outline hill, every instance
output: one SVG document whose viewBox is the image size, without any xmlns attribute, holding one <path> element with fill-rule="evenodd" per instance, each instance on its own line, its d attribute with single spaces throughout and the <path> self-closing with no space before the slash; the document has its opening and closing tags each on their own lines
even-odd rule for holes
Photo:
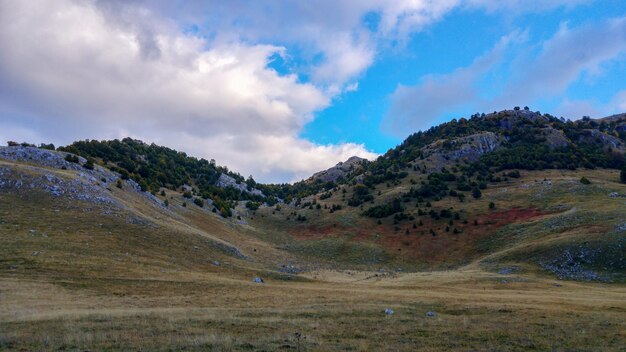
<svg viewBox="0 0 626 352">
<path fill-rule="evenodd" d="M 296 349 L 298 344 L 305 350 L 503 350 L 597 349 L 620 350 L 626 341 L 620 328 L 625 314 L 626 274 L 626 184 L 620 180 L 626 139 L 624 116 L 569 122 L 521 109 L 455 120 L 414 135 L 373 162 L 356 160 L 293 185 L 261 185 L 211 161 L 194 158 L 170 149 L 130 139 L 118 141 L 84 141 L 60 148 L 14 144 L 0 150 L 0 350 L 140 350 L 261 350 Z"/>
</svg>

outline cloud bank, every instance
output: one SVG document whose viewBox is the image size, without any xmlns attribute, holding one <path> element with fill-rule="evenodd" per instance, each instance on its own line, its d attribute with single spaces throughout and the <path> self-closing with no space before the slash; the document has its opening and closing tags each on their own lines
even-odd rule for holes
<svg viewBox="0 0 626 352">
<path fill-rule="evenodd" d="M 357 144 L 316 145 L 296 137 L 303 126 L 312 119 L 315 112 L 328 106 L 330 97 L 316 86 L 298 81 L 296 74 L 281 75 L 267 66 L 270 56 L 284 53 L 284 48 L 268 45 L 223 44 L 207 48 L 204 39 L 179 33 L 165 22 L 160 23 L 140 8 L 126 8 L 130 17 L 145 18 L 152 28 L 111 19 L 102 9 L 89 2 L 56 1 L 47 3 L 17 2 L 2 2 L 0 10 L 0 104 L 3 127 L 0 138 L 48 141 L 67 143 L 76 138 L 114 138 L 129 136 L 173 147 L 198 156 L 216 159 L 237 171 L 254 174 L 259 180 L 290 181 L 354 155 L 371 158 L 376 155 Z"/>
</svg>

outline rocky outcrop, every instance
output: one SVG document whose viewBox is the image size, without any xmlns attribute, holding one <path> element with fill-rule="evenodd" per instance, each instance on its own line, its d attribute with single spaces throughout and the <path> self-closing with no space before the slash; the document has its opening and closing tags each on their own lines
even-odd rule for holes
<svg viewBox="0 0 626 352">
<path fill-rule="evenodd" d="M 85 170 L 80 164 L 84 164 L 87 160 L 83 157 L 79 157 L 79 164 L 71 162 L 65 160 L 65 157 L 68 153 L 32 147 L 13 146 L 11 147 L 0 147 L 0 159 L 9 161 L 30 163 L 43 166 L 61 169 L 76 170 Z"/>
<path fill-rule="evenodd" d="M 598 130 L 594 129 L 586 129 L 579 137 L 579 142 L 583 143 L 590 144 L 598 143 L 602 145 L 606 148 L 621 150 L 625 150 L 624 144 L 621 140 L 613 136 L 604 133 Z"/>
<path fill-rule="evenodd" d="M 541 132 L 543 136 L 546 140 L 545 142 L 551 149 L 567 147 L 570 143 L 570 141 L 561 130 L 558 130 L 551 127 L 546 127 Z"/>
<path fill-rule="evenodd" d="M 486 132 L 449 140 L 440 140 L 427 146 L 422 148 L 422 152 L 425 157 L 433 161 L 455 161 L 459 160 L 470 161 L 474 161 L 484 154 L 496 150 L 505 141 L 504 137 L 492 132 Z"/>
<path fill-rule="evenodd" d="M 504 130 L 512 129 L 518 122 L 522 120 L 537 121 L 537 120 L 544 121 L 548 121 L 548 118 L 538 113 L 527 110 L 503 110 L 505 111 L 498 112 L 494 114 L 490 114 L 485 118 L 500 118 L 499 123 L 499 127 Z"/>
<path fill-rule="evenodd" d="M 366 159 L 355 156 L 353 156 L 344 162 L 340 162 L 334 166 L 328 169 L 314 174 L 308 181 L 335 182 L 340 178 L 345 177 L 349 174 L 361 168 L 363 163 L 367 161 Z"/>
<path fill-rule="evenodd" d="M 79 156 L 79 163 L 70 162 L 65 160 L 66 155 L 70 153 L 30 147 L 14 146 L 12 147 L 0 147 L 0 160 L 32 165 L 32 174 L 24 173 L 8 166 L 0 168 L 0 187 L 9 190 L 41 190 L 56 197 L 63 197 L 73 200 L 80 200 L 98 204 L 113 204 L 119 207 L 123 207 L 121 203 L 112 197 L 109 189 L 115 186 L 121 175 L 101 166 L 95 164 L 93 169 L 87 169 L 82 166 L 87 160 Z M 125 191 L 134 192 L 143 197 L 148 199 L 155 205 L 163 207 L 162 202 L 150 193 L 141 191 L 141 187 L 134 180 L 121 180 Z M 71 171 L 70 175 L 60 170 Z M 50 169 L 60 169 L 59 171 Z"/>
<path fill-rule="evenodd" d="M 216 182 L 216 186 L 222 188 L 226 188 L 231 187 L 240 191 L 243 192 L 255 195 L 264 196 L 264 194 L 260 190 L 253 188 L 248 188 L 247 184 L 243 183 L 244 182 L 237 183 L 237 180 L 226 174 L 222 173 Z"/>
</svg>

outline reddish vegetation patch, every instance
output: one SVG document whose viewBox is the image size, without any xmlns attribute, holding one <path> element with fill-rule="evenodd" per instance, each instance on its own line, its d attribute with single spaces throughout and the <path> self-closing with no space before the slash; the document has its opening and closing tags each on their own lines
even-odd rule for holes
<svg viewBox="0 0 626 352">
<path fill-rule="evenodd" d="M 535 208 L 529 208 L 525 209 L 521 208 L 515 208 L 500 212 L 493 212 L 481 215 L 478 219 L 479 224 L 495 224 L 499 225 L 498 227 L 511 223 L 518 222 L 542 216 L 548 214 L 539 210 Z"/>
<path fill-rule="evenodd" d="M 476 241 L 493 233 L 499 228 L 508 224 L 525 221 L 549 214 L 534 208 L 516 208 L 503 211 L 494 211 L 480 215 L 475 218 L 468 218 L 468 223 L 464 224 L 458 220 L 449 225 L 448 220 L 443 219 L 436 221 L 427 216 L 420 217 L 424 225 L 413 228 L 413 221 L 404 221 L 396 225 L 392 224 L 392 218 L 384 219 L 382 224 L 378 225 L 375 220 L 363 219 L 361 226 L 348 228 L 339 226 L 300 226 L 291 230 L 291 234 L 295 237 L 304 240 L 317 239 L 328 237 L 340 236 L 348 233 L 353 235 L 350 241 L 370 241 L 378 244 L 386 248 L 395 255 L 411 260 L 433 263 L 456 263 L 471 259 L 475 254 L 474 245 Z M 430 229 L 435 230 L 435 236 L 431 234 Z M 455 228 L 459 230 L 457 234 L 453 233 Z M 419 218 L 414 221 L 419 224 Z M 475 219 L 478 225 L 473 225 Z M 449 232 L 444 231 L 449 226 Z"/>
<path fill-rule="evenodd" d="M 474 225 L 474 218 L 467 219 L 468 223 L 464 224 L 460 221 L 455 221 L 450 226 L 446 220 L 435 221 L 427 217 L 423 217 L 424 226 L 418 226 L 416 230 L 412 228 L 412 223 L 403 223 L 399 230 L 395 231 L 394 226 L 385 226 L 384 236 L 379 243 L 405 257 L 423 262 L 461 262 L 472 258 L 475 254 L 474 245 L 476 241 L 493 233 L 499 228 L 510 223 L 524 221 L 547 214 L 531 207 L 530 209 L 511 209 L 504 211 L 496 211 L 476 217 L 477 225 Z M 462 232 L 457 234 L 453 233 L 455 228 Z M 431 228 L 436 232 L 434 237 L 430 232 Z M 444 231 L 449 226 L 449 232 Z M 405 234 L 408 228 L 409 233 Z"/>
</svg>

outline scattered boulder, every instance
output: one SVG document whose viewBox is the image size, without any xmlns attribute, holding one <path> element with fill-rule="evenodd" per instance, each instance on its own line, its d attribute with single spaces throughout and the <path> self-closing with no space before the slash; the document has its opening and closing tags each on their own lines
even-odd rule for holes
<svg viewBox="0 0 626 352">
<path fill-rule="evenodd" d="M 561 280 L 597 281 L 606 282 L 611 281 L 610 279 L 601 275 L 597 272 L 591 269 L 601 257 L 606 256 L 601 249 L 592 249 L 581 246 L 577 248 L 566 249 L 549 261 L 539 262 L 539 264 L 543 269 L 553 273 Z"/>
<path fill-rule="evenodd" d="M 387 307 L 384 311 L 385 314 L 388 315 L 392 315 L 396 312 L 392 309 L 388 308 Z"/>
<path fill-rule="evenodd" d="M 434 317 L 437 316 L 437 313 L 433 311 L 430 311 L 426 313 L 426 316 L 430 317 Z"/>
<path fill-rule="evenodd" d="M 498 271 L 498 274 L 503 275 L 509 275 L 519 270 L 519 267 L 517 266 L 510 266 L 512 267 L 507 267 L 503 268 Z"/>
<path fill-rule="evenodd" d="M 253 280 L 254 283 L 264 283 L 264 280 L 263 279 L 259 277 L 255 277 Z"/>
<path fill-rule="evenodd" d="M 279 269 L 280 272 L 291 274 L 297 274 L 303 271 L 305 271 L 304 270 L 292 264 L 283 264 Z"/>
</svg>

